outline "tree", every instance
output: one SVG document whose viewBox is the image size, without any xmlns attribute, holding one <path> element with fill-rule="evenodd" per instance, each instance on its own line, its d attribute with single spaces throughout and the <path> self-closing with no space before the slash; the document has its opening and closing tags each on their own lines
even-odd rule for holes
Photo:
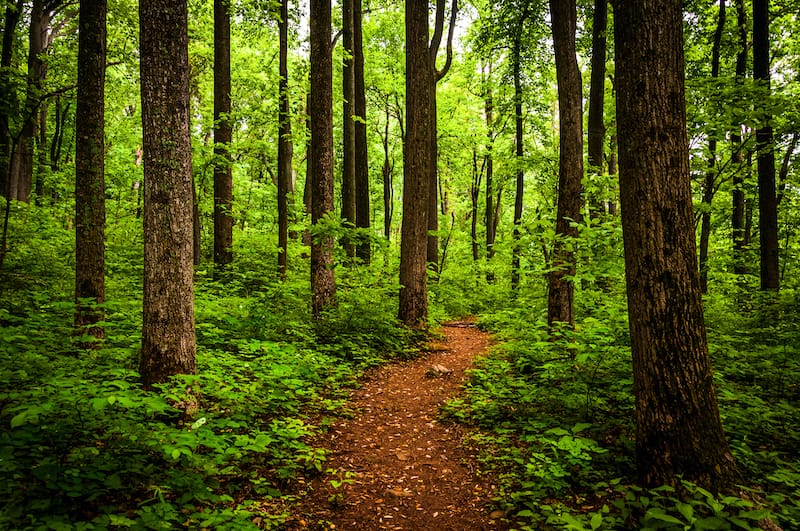
<svg viewBox="0 0 800 531">
<path fill-rule="evenodd" d="M 311 145 L 310 174 L 307 178 L 312 179 L 311 193 L 313 233 L 311 248 L 311 269 L 312 309 L 315 316 L 319 317 L 324 310 L 334 304 L 336 287 L 333 266 L 333 237 L 320 230 L 321 223 L 333 210 L 333 134 L 332 99 L 331 5 L 329 0 L 311 0 L 310 9 L 310 36 L 311 90 L 310 101 Z"/>
<path fill-rule="evenodd" d="M 587 145 L 589 172 L 599 176 L 603 175 L 605 131 L 604 113 L 607 35 L 607 16 L 608 0 L 595 0 L 592 29 L 592 47 L 588 118 L 587 119 Z M 605 209 L 597 197 L 592 197 L 590 205 L 591 214 L 594 218 Z"/>
<path fill-rule="evenodd" d="M 9 194 L 9 188 L 10 182 L 9 178 L 11 147 L 11 135 L 10 131 L 12 115 L 17 110 L 16 92 L 12 84 L 10 74 L 16 36 L 16 29 L 22 14 L 23 0 L 17 0 L 16 3 L 6 2 L 2 47 L 0 58 L 0 106 L 0 193 L 6 198 Z"/>
<path fill-rule="evenodd" d="M 513 236 L 511 278 L 511 289 L 514 294 L 518 289 L 520 281 L 521 228 L 524 198 L 524 172 L 522 164 L 524 153 L 524 127 L 522 73 L 522 49 L 523 29 L 529 16 L 528 3 L 524 3 L 524 8 L 518 19 L 514 30 L 511 61 L 513 73 L 514 95 L 515 139 L 515 149 L 516 163 L 515 180 L 516 184 L 513 223 Z"/>
<path fill-rule="evenodd" d="M 636 450 L 640 481 L 645 485 L 678 484 L 678 476 L 714 489 L 724 487 L 738 476 L 719 417 L 708 351 L 697 266 L 685 112 L 682 3 L 671 0 L 626 0 L 615 3 L 616 92 L 621 203 L 636 410 Z"/>
<path fill-rule="evenodd" d="M 433 73 L 429 88 L 432 92 L 432 109 L 429 126 L 432 130 L 431 141 L 428 152 L 429 156 L 432 160 L 429 168 L 428 227 L 427 260 L 433 271 L 438 271 L 439 264 L 438 215 L 439 211 L 438 152 L 437 112 L 436 107 L 436 85 L 448 72 L 452 63 L 452 44 L 458 10 L 458 0 L 452 0 L 446 48 L 446 60 L 441 69 L 437 69 L 436 60 L 443 35 L 445 14 L 446 0 L 436 0 L 435 22 L 434 29 L 429 46 L 430 62 Z"/>
<path fill-rule="evenodd" d="M 365 86 L 362 17 L 362 0 L 353 0 L 353 51 L 354 89 L 355 177 L 356 226 L 361 229 L 369 229 L 371 222 L 368 152 L 367 131 L 366 91 Z M 357 246 L 356 253 L 359 258 L 366 263 L 370 262 L 371 252 L 369 240 L 363 240 Z"/>
<path fill-rule="evenodd" d="M 189 121 L 189 82 L 187 0 L 141 0 L 139 6 L 140 34 L 140 68 L 143 138 L 144 188 L 144 278 L 142 350 L 139 368 L 145 388 L 163 382 L 172 375 L 196 372 L 195 347 L 192 233 L 193 227 L 191 152 Z"/>
<path fill-rule="evenodd" d="M 293 150 L 288 81 L 288 28 L 289 24 L 288 13 L 288 0 L 281 0 L 279 18 L 279 106 L 278 119 L 279 123 L 278 138 L 278 173 L 277 177 L 278 209 L 278 273 L 281 279 L 286 277 L 288 255 L 289 191 L 291 187 Z"/>
<path fill-rule="evenodd" d="M 739 275 L 746 273 L 747 269 L 743 255 L 748 239 L 745 220 L 745 209 L 744 178 L 741 171 L 737 171 L 734 176 L 732 198 L 733 205 L 732 212 L 732 225 L 734 272 Z M 740 86 L 744 81 L 747 70 L 748 46 L 747 18 L 744 0 L 736 0 L 737 21 L 738 49 L 736 60 L 736 81 Z M 734 161 L 739 167 L 743 166 L 745 157 L 742 152 L 741 124 L 735 124 L 731 133 L 731 141 L 734 151 Z"/>
<path fill-rule="evenodd" d="M 765 115 L 756 131 L 756 141 L 758 176 L 761 289 L 766 290 L 778 290 L 780 283 L 777 208 L 777 200 L 775 186 L 775 161 L 773 135 L 773 129 L 769 122 L 770 117 Z M 769 0 L 753 0 L 753 70 L 755 80 L 761 82 L 767 94 L 770 90 L 770 81 Z"/>
<path fill-rule="evenodd" d="M 79 10 L 77 105 L 76 109 L 75 200 L 76 210 L 75 227 L 76 247 L 75 290 L 76 310 L 74 324 L 77 333 L 85 333 L 99 339 L 105 337 L 104 329 L 96 324 L 103 319 L 103 310 L 97 306 L 105 302 L 105 203 L 104 158 L 105 147 L 104 130 L 104 90 L 106 55 L 106 0 L 81 0 Z"/>
<path fill-rule="evenodd" d="M 717 140 L 713 133 L 709 139 L 709 150 L 708 167 L 705 174 L 702 202 L 704 205 L 701 216 L 701 230 L 699 256 L 700 284 L 702 293 L 708 293 L 708 252 L 711 229 L 711 205 L 715 191 L 717 176 Z M 713 39 L 711 63 L 711 76 L 713 80 L 719 77 L 720 66 L 721 44 L 726 18 L 726 9 L 725 0 L 720 0 L 717 24 Z"/>
<path fill-rule="evenodd" d="M 581 76 L 576 57 L 575 37 L 577 18 L 575 0 L 550 0 L 550 6 L 558 88 L 559 116 L 559 177 L 555 243 L 552 262 L 548 276 L 548 325 L 552 327 L 558 323 L 574 328 L 573 296 L 574 288 L 572 280 L 576 270 L 572 241 L 578 236 L 576 224 L 581 218 L 583 165 L 582 88 Z"/>
<path fill-rule="evenodd" d="M 230 7 L 230 0 L 214 0 L 214 162 L 214 262 L 218 267 L 232 263 L 233 225 L 232 207 L 233 197 L 233 187 L 230 150 L 232 138 L 231 106 Z"/>
<path fill-rule="evenodd" d="M 356 215 L 355 124 L 354 114 L 355 106 L 355 76 L 353 60 L 354 54 L 354 42 L 353 27 L 354 21 L 353 0 L 342 0 L 342 15 L 343 19 L 342 32 L 343 53 L 342 82 L 343 91 L 342 118 L 343 126 L 342 131 L 343 143 L 342 154 L 343 160 L 341 193 L 342 199 L 341 214 L 343 223 L 350 228 L 355 227 Z M 355 257 L 355 246 L 350 238 L 344 238 L 342 242 L 348 257 Z"/>
<path fill-rule="evenodd" d="M 428 0 L 406 0 L 405 24 L 406 32 L 406 139 L 404 153 L 403 211 L 401 233 L 399 319 L 413 329 L 427 326 L 427 283 L 426 260 L 428 256 L 428 239 L 429 189 L 433 160 L 430 150 L 433 140 L 433 132 L 430 126 L 434 118 L 433 89 L 434 85 L 432 59 L 428 45 Z"/>
</svg>

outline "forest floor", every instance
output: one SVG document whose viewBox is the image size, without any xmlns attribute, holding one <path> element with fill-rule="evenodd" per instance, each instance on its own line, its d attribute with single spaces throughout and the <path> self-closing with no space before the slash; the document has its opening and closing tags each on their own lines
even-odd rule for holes
<svg viewBox="0 0 800 531">
<path fill-rule="evenodd" d="M 478 450 L 463 441 L 469 429 L 442 419 L 439 412 L 440 406 L 458 395 L 466 378 L 465 373 L 475 357 L 484 354 L 490 342 L 490 335 L 477 329 L 471 321 L 445 323 L 439 337 L 429 343 L 426 355 L 410 361 L 396 363 L 376 369 L 366 375 L 360 388 L 353 393 L 349 407 L 354 413 L 352 418 L 338 418 L 318 443 L 330 452 L 326 467 L 329 472 L 309 482 L 305 494 L 288 525 L 289 529 L 365 531 L 369 530 L 450 531 L 499 531 L 511 527 L 501 511 L 493 510 L 492 499 L 496 483 L 490 475 L 480 473 L 477 461 Z"/>
</svg>

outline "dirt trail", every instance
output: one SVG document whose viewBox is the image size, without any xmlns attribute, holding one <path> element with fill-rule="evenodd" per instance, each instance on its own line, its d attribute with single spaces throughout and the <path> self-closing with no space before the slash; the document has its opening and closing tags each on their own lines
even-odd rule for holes
<svg viewBox="0 0 800 531">
<path fill-rule="evenodd" d="M 439 407 L 448 399 L 457 396 L 473 359 L 484 352 L 489 343 L 489 336 L 468 322 L 447 323 L 442 330 L 447 340 L 431 343 L 431 353 L 422 358 L 380 368 L 368 376 L 360 389 L 354 392 L 351 405 L 356 414 L 354 418 L 337 420 L 320 443 L 331 451 L 326 468 L 336 470 L 340 478 L 351 479 L 337 488 L 332 487 L 329 476 L 315 480 L 307 497 L 296 511 L 289 528 L 314 530 L 331 529 L 350 531 L 374 530 L 443 531 L 489 531 L 509 529 L 500 511 L 492 512 L 491 501 L 494 486 L 490 478 L 478 475 L 474 452 L 460 443 L 466 431 L 465 427 L 438 420 Z M 435 370 L 447 368 L 451 373 Z"/>
</svg>

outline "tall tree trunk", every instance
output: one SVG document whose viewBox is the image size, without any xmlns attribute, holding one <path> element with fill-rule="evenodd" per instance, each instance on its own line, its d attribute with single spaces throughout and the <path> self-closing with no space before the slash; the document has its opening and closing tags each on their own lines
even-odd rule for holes
<svg viewBox="0 0 800 531">
<path fill-rule="evenodd" d="M 605 77 L 606 73 L 607 15 L 608 0 L 595 0 L 592 34 L 592 47 L 591 70 L 588 117 L 588 135 L 587 140 L 589 172 L 599 176 L 603 176 L 605 134 L 604 113 Z M 595 196 L 590 199 L 590 215 L 595 218 L 605 209 L 599 197 Z"/>
<path fill-rule="evenodd" d="M 28 74 L 22 134 L 19 140 L 15 158 L 11 162 L 12 167 L 9 187 L 11 198 L 29 203 L 33 182 L 34 160 L 39 122 L 36 118 L 39 107 L 44 104 L 41 100 L 46 70 L 46 66 L 41 57 L 46 49 L 50 15 L 45 6 L 44 0 L 33 0 L 30 17 L 28 64 Z"/>
<path fill-rule="evenodd" d="M 105 234 L 104 135 L 104 88 L 106 53 L 106 0 L 81 0 L 79 10 L 77 105 L 76 109 L 75 200 L 76 267 L 75 272 L 75 294 L 76 308 L 74 323 L 76 333 L 89 335 L 98 339 L 105 338 L 104 327 L 94 326 L 103 319 L 104 313 L 100 305 L 105 302 L 104 273 Z"/>
<path fill-rule="evenodd" d="M 446 49 L 447 57 L 445 65 L 439 70 L 436 66 L 436 59 L 440 46 L 444 28 L 446 0 L 436 0 L 436 6 L 434 31 L 429 46 L 430 62 L 433 73 L 429 87 L 432 93 L 431 97 L 432 107 L 430 120 L 431 136 L 430 147 L 428 153 L 431 160 L 429 168 L 428 226 L 427 257 L 428 267 L 437 274 L 439 270 L 439 192 L 438 169 L 438 125 L 436 95 L 436 86 L 449 70 L 452 58 L 452 42 L 458 8 L 457 0 L 452 1 Z"/>
<path fill-rule="evenodd" d="M 472 255 L 474 261 L 478 261 L 480 257 L 479 254 L 478 229 L 478 207 L 483 170 L 485 170 L 485 163 L 480 170 L 477 163 L 478 157 L 477 150 L 473 146 L 472 155 L 472 175 L 470 192 L 471 204 L 470 216 L 471 224 L 471 233 Z"/>
<path fill-rule="evenodd" d="M 399 319 L 411 328 L 423 328 L 427 326 L 427 275 L 426 271 L 428 218 L 429 192 L 432 159 L 429 148 L 432 144 L 433 97 L 434 73 L 428 46 L 428 0 L 406 0 L 405 22 L 406 38 L 406 131 L 403 197 L 403 210 L 401 236 Z"/>
<path fill-rule="evenodd" d="M 715 192 L 717 172 L 717 162 L 716 157 L 717 139 L 712 137 L 709 141 L 709 150 L 708 167 L 706 171 L 703 188 L 699 258 L 700 279 L 701 291 L 705 295 L 708 291 L 708 255 L 711 226 L 711 206 Z M 720 0 L 719 7 L 718 23 L 716 28 L 712 48 L 711 75 L 713 79 L 719 78 L 721 41 L 726 19 L 726 9 L 725 0 Z"/>
<path fill-rule="evenodd" d="M 11 82 L 10 72 L 16 39 L 16 31 L 22 12 L 23 0 L 17 0 L 16 3 L 7 2 L 6 6 L 3 33 L 2 50 L 0 54 L 0 102 L 0 194 L 5 197 L 9 196 L 9 173 L 11 161 L 11 143 L 12 137 L 10 130 L 12 114 L 18 113 L 18 104 L 16 93 Z"/>
<path fill-rule="evenodd" d="M 331 0 L 311 0 L 310 8 L 311 78 L 310 118 L 311 126 L 311 197 L 312 225 L 319 226 L 321 220 L 332 212 L 334 207 L 333 164 L 333 125 L 332 96 L 333 92 L 331 36 Z M 314 235 L 311 244 L 311 269 L 312 309 L 314 316 L 318 318 L 325 309 L 334 305 L 336 288 L 333 264 L 333 237 L 328 235 Z"/>
<path fill-rule="evenodd" d="M 640 481 L 647 486 L 679 483 L 679 477 L 712 489 L 730 485 L 738 476 L 720 421 L 707 345 L 697 264 L 685 113 L 684 68 L 681 3 L 672 0 L 618 1 L 615 10 L 616 88 L 622 216 L 637 425 L 636 442 Z"/>
<path fill-rule="evenodd" d="M 343 56 L 342 75 L 343 105 L 342 110 L 343 134 L 343 145 L 342 154 L 343 158 L 341 194 L 342 198 L 341 214 L 343 223 L 349 228 L 354 228 L 356 219 L 356 198 L 355 193 L 356 183 L 355 160 L 355 123 L 354 118 L 355 82 L 353 62 L 353 50 L 354 46 L 353 31 L 353 0 L 342 0 L 342 7 L 343 24 L 342 29 Z M 346 237 L 341 240 L 348 257 L 355 257 L 355 247 L 351 238 Z"/>
<path fill-rule="evenodd" d="M 763 122 L 756 130 L 759 202 L 761 290 L 778 290 L 780 282 L 779 265 L 779 251 L 776 192 L 775 187 L 775 162 L 773 132 L 768 116 L 764 116 Z M 760 81 L 768 92 L 770 89 L 770 81 L 769 0 L 753 0 L 753 67 L 755 80 Z"/>
<path fill-rule="evenodd" d="M 355 184 L 356 206 L 356 226 L 361 229 L 369 229 L 371 225 L 370 194 L 366 113 L 366 91 L 365 86 L 362 18 L 362 0 L 353 0 L 353 60 L 355 91 L 354 95 L 355 99 Z M 370 240 L 361 240 L 357 246 L 356 254 L 364 263 L 369 263 L 371 257 Z"/>
<path fill-rule="evenodd" d="M 735 124 L 731 133 L 731 141 L 733 145 L 734 157 L 734 162 L 738 168 L 733 177 L 732 208 L 733 256 L 735 274 L 741 275 L 747 273 L 747 268 L 744 256 L 745 242 L 745 209 L 744 176 L 742 171 L 745 158 L 742 149 L 741 124 Z M 744 0 L 736 0 L 737 20 L 737 29 L 739 44 L 736 62 L 736 83 L 743 84 L 747 73 L 748 42 L 747 17 Z"/>
<path fill-rule="evenodd" d="M 486 179 L 485 191 L 486 255 L 487 266 L 494 256 L 495 252 L 494 245 L 495 244 L 497 223 L 495 210 L 497 206 L 493 204 L 494 194 L 494 177 L 493 168 L 494 118 L 494 104 L 492 86 L 492 66 L 491 61 L 487 67 L 486 80 L 486 87 L 484 97 L 484 112 L 487 131 L 486 148 L 486 153 L 484 158 Z M 494 282 L 494 273 L 491 268 L 487 268 L 487 282 Z"/>
<path fill-rule="evenodd" d="M 231 102 L 230 13 L 230 0 L 214 0 L 214 175 L 214 262 L 216 266 L 226 266 L 232 262 L 233 228 L 234 222 L 232 214 L 233 199 L 232 160 L 230 149 L 232 140 Z"/>
<path fill-rule="evenodd" d="M 139 7 L 141 61 L 140 66 L 143 132 L 144 192 L 144 280 L 142 350 L 139 368 L 145 388 L 166 381 L 171 375 L 196 372 L 195 347 L 192 232 L 192 182 L 189 101 L 188 20 L 186 0 L 140 0 Z"/>
<path fill-rule="evenodd" d="M 524 182 L 524 173 L 522 169 L 524 131 L 523 110 L 522 100 L 523 96 L 521 77 L 521 37 L 522 27 L 525 17 L 523 16 L 519 24 L 518 33 L 514 40 L 512 62 L 514 89 L 515 128 L 516 183 L 515 202 L 513 221 L 513 235 L 511 281 L 511 291 L 516 295 L 520 282 L 520 275 L 521 233 L 520 228 L 523 210 Z"/>
<path fill-rule="evenodd" d="M 281 0 L 279 19 L 279 109 L 278 118 L 279 122 L 278 141 L 278 184 L 277 188 L 278 198 L 278 274 L 283 281 L 286 277 L 288 253 L 289 196 L 292 176 L 292 160 L 293 152 L 288 80 L 288 0 Z"/>
<path fill-rule="evenodd" d="M 394 166 L 390 159 L 389 131 L 390 110 L 388 104 L 385 110 L 385 118 L 384 131 L 382 137 L 382 142 L 384 154 L 384 159 L 382 167 L 383 191 L 384 221 L 384 236 L 388 241 L 391 236 L 391 228 L 393 213 L 393 180 L 392 175 Z"/>
<path fill-rule="evenodd" d="M 550 0 L 550 5 L 558 87 L 560 146 L 558 200 L 553 261 L 548 278 L 548 324 L 551 328 L 559 323 L 574 328 L 574 310 L 573 305 L 574 287 L 572 279 L 576 271 L 572 240 L 578 237 L 578 231 L 575 225 L 581 219 L 583 166 L 582 91 L 581 76 L 577 61 L 575 42 L 577 18 L 575 0 Z"/>
</svg>

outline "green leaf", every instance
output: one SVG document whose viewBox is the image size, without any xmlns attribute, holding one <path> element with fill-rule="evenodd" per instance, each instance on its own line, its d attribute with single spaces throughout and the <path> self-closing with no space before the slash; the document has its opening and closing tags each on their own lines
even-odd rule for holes
<svg viewBox="0 0 800 531">
<path fill-rule="evenodd" d="M 603 518 L 601 513 L 597 512 L 599 513 L 594 513 L 590 521 L 590 523 L 592 530 L 600 529 L 601 526 L 603 522 Z"/>
<path fill-rule="evenodd" d="M 171 457 L 175 460 L 178 460 L 181 454 L 180 450 L 176 448 L 174 449 L 173 449 L 171 453 Z"/>
<path fill-rule="evenodd" d="M 12 418 L 10 422 L 10 426 L 12 429 L 23 425 L 27 422 L 30 410 L 26 410 L 19 413 Z"/>
<path fill-rule="evenodd" d="M 682 525 L 684 523 L 682 521 L 675 517 L 666 513 L 663 508 L 654 507 L 649 509 L 645 515 L 645 521 L 651 519 L 674 524 Z"/>
</svg>

